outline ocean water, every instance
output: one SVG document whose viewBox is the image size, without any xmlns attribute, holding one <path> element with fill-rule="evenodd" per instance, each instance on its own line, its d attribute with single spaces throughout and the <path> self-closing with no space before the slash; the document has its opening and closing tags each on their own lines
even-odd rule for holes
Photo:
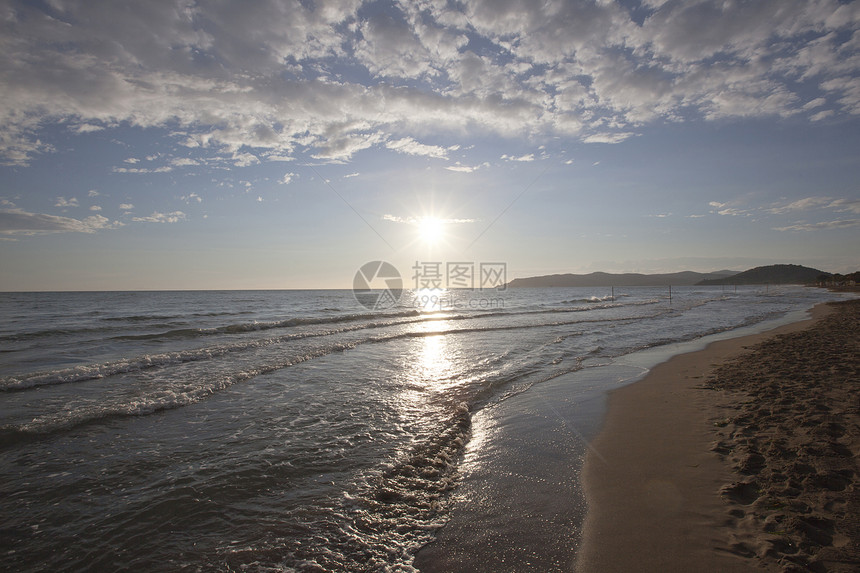
<svg viewBox="0 0 860 573">
<path fill-rule="evenodd" d="M 499 405 L 548 387 L 574 400 L 581 380 L 600 391 L 603 373 L 635 352 L 755 324 L 837 297 L 823 290 L 797 287 L 681 287 L 667 288 L 606 288 L 511 289 L 506 291 L 405 292 L 397 306 L 373 312 L 357 302 L 351 291 L 256 291 L 64 293 L 1 293 L 0 307 L 0 569 L 8 571 L 87 570 L 411 571 L 416 553 L 448 519 L 466 449 L 473 464 L 497 445 L 485 430 L 477 437 L 474 419 L 486 429 Z"/>
</svg>

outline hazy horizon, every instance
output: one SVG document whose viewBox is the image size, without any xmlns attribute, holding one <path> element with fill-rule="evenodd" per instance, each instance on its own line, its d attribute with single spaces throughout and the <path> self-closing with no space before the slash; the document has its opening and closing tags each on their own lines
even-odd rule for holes
<svg viewBox="0 0 860 573">
<path fill-rule="evenodd" d="M 139 3 L 53 1 L 37 4 L 8 0 L 0 3 L 3 54 L 0 58 L 0 291 L 349 289 L 358 269 L 368 261 L 389 260 L 409 282 L 412 269 L 426 265 L 505 265 L 507 279 L 562 273 L 745 270 L 767 264 L 797 264 L 843 274 L 860 269 L 860 5 L 832 0 L 765 0 L 754 3 L 643 1 L 490 2 L 321 0 L 305 2 L 214 3 L 179 0 Z"/>
</svg>

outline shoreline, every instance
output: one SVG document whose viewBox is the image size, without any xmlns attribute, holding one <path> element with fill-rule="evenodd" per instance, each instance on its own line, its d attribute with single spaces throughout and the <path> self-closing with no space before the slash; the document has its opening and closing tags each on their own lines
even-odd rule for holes
<svg viewBox="0 0 860 573">
<path fill-rule="evenodd" d="M 733 362 L 759 352 L 757 344 L 817 328 L 826 317 L 839 312 L 829 304 L 818 304 L 811 312 L 811 318 L 763 332 L 714 342 L 702 350 L 678 355 L 654 367 L 643 379 L 611 392 L 605 422 L 586 457 L 583 478 L 588 508 L 575 568 L 581 573 L 604 571 L 684 571 L 695 570 L 748 571 L 754 568 L 776 570 L 795 565 L 777 550 L 787 536 L 771 523 L 769 527 L 751 510 L 735 506 L 753 503 L 732 494 L 751 489 L 731 464 L 740 446 L 718 441 L 719 420 L 724 420 L 739 408 L 745 396 L 737 389 L 709 382 L 716 372 L 730 368 Z M 791 377 L 791 359 L 781 366 L 780 375 Z M 750 423 L 741 435 L 748 436 L 760 428 Z M 780 353 L 780 344 L 770 344 L 771 354 Z M 740 433 L 728 437 L 740 441 Z"/>
<path fill-rule="evenodd" d="M 614 389 L 639 383 L 653 367 L 676 356 L 697 352 L 715 341 L 733 340 L 743 336 L 788 327 L 809 319 L 809 310 L 791 312 L 783 317 L 687 341 L 643 349 L 606 365 L 582 369 L 534 386 L 526 392 L 475 413 L 472 422 L 473 435 L 466 447 L 464 459 L 458 469 L 459 476 L 449 519 L 429 543 L 416 552 L 412 565 L 423 573 L 490 570 L 501 571 L 537 570 L 550 571 L 574 571 L 580 547 L 587 506 L 581 475 L 590 442 L 599 434 L 606 418 L 608 394 Z"/>
</svg>

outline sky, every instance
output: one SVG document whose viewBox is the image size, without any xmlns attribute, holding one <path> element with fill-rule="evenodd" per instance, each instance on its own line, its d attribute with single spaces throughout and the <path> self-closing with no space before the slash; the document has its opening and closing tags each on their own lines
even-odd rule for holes
<svg viewBox="0 0 860 573">
<path fill-rule="evenodd" d="M 0 291 L 67 290 L 350 288 L 357 270 L 368 261 L 390 261 L 409 286 L 429 264 L 504 264 L 506 279 L 556 273 L 713 271 L 779 263 L 803 264 L 834 273 L 860 270 L 860 3 L 835 0 L 606 0 L 582 1 L 479 0 L 27 1 L 0 0 Z"/>
</svg>

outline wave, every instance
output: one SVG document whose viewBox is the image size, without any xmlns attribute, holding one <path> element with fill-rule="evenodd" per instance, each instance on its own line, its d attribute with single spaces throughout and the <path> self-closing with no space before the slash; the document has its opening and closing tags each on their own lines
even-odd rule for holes
<svg viewBox="0 0 860 573">
<path fill-rule="evenodd" d="M 364 313 L 326 317 L 298 317 L 275 321 L 240 323 L 211 328 L 176 329 L 158 333 L 151 333 L 136 335 L 125 335 L 112 338 L 116 340 L 147 340 L 170 339 L 229 334 L 238 334 L 294 327 L 331 324 L 346 323 L 382 317 L 387 318 L 402 318 L 419 316 L 420 312 L 415 310 L 392 313 Z"/>
<path fill-rule="evenodd" d="M 273 363 L 250 368 L 216 378 L 205 377 L 206 382 L 196 385 L 180 379 L 143 393 L 126 402 L 90 402 L 79 408 L 72 408 L 35 417 L 29 422 L 17 425 L 0 426 L 0 445 L 10 444 L 96 423 L 101 423 L 112 419 L 145 416 L 194 404 L 235 384 L 335 352 L 341 352 L 355 347 L 354 343 L 343 343 L 329 346 Z"/>
<path fill-rule="evenodd" d="M 600 302 L 613 302 L 619 299 L 629 297 L 629 294 L 618 294 L 613 296 L 612 294 L 600 297 L 596 296 L 585 297 L 562 301 L 561 304 L 593 303 Z"/>
<path fill-rule="evenodd" d="M 194 376 L 173 375 L 160 380 L 157 386 L 139 388 L 133 397 L 115 401 L 87 402 L 81 406 L 41 415 L 25 423 L 0 427 L 0 444 L 14 443 L 68 429 L 121 417 L 144 416 L 197 403 L 235 384 L 330 354 L 356 348 L 364 344 L 382 344 L 400 340 L 491 332 L 512 331 L 595 324 L 621 324 L 653 319 L 671 310 L 663 309 L 658 312 L 640 316 L 545 322 L 515 325 L 479 326 L 430 331 L 387 333 L 338 342 L 327 341 L 321 346 L 261 363 L 253 356 L 246 360 L 228 363 L 237 371 L 213 375 L 202 372 Z M 311 334 L 293 334 L 264 340 L 246 341 L 239 344 L 143 356 L 131 359 L 0 380 L 0 390 L 24 389 L 42 385 L 59 384 L 89 380 L 156 367 L 210 359 L 238 351 L 256 349 L 290 340 L 330 336 L 331 332 Z M 574 364 L 559 367 L 563 360 L 532 364 L 521 364 L 507 373 L 500 372 L 483 381 L 479 390 L 462 397 L 470 408 L 491 400 L 496 404 L 537 384 L 583 368 L 584 355 L 576 357 Z M 682 335 L 657 340 L 629 351 L 681 341 L 689 337 Z M 726 328 L 717 327 L 703 332 L 691 333 L 690 339 L 739 326 L 733 325 Z M 598 345 L 587 355 L 602 354 L 605 350 Z M 562 338 L 579 335 L 586 331 L 566 332 Z M 370 325 L 358 325 L 351 330 L 358 331 Z M 555 344 L 561 340 L 556 338 L 546 344 Z M 757 322 L 761 316 L 744 322 Z M 547 366 L 555 366 L 552 371 L 546 372 Z M 500 390 L 507 387 L 507 392 L 499 394 Z M 444 320 L 442 315 L 432 318 Z"/>
<path fill-rule="evenodd" d="M 368 323 L 338 329 L 315 332 L 293 333 L 271 338 L 254 339 L 233 343 L 200 348 L 143 355 L 107 362 L 4 377 L 0 377 L 0 392 L 25 390 L 36 387 L 83 382 L 170 365 L 207 360 L 238 352 L 242 352 L 280 343 L 310 338 L 319 338 L 363 330 L 378 329 L 430 321 L 454 321 L 484 318 L 486 315 L 456 315 L 436 314 L 430 315 L 410 311 L 395 313 L 388 313 L 381 315 L 395 320 Z M 656 317 L 658 314 L 632 318 L 541 322 L 537 324 L 485 326 L 470 328 L 455 328 L 439 331 L 406 332 L 388 336 L 373 337 L 357 342 L 385 342 L 403 338 L 417 338 L 430 336 L 552 327 L 623 320 L 637 320 Z M 489 316 L 504 314 L 508 316 L 585 312 L 590 308 L 560 309 L 506 313 L 493 313 Z M 161 337 L 172 336 L 179 338 L 191 335 L 187 331 L 191 328 L 156 335 Z M 353 320 L 381 316 L 378 314 L 353 315 Z M 307 319 L 306 324 L 326 324 L 318 319 Z M 398 317 L 417 317 L 415 320 L 396 320 Z M 338 318 L 329 322 L 344 322 Z"/>
</svg>

